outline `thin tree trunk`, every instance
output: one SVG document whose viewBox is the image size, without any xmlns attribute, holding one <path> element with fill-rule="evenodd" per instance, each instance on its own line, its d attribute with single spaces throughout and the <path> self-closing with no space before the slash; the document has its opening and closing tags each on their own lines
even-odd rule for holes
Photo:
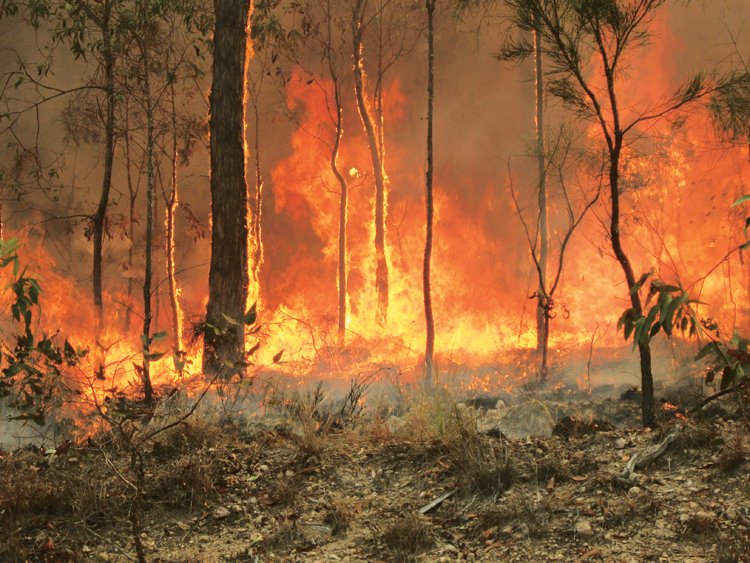
<svg viewBox="0 0 750 563">
<path fill-rule="evenodd" d="M 431 295 L 431 259 L 433 236 L 433 218 L 434 214 L 433 193 L 433 120 L 434 92 L 434 22 L 435 0 L 426 0 L 426 4 L 428 20 L 428 98 L 427 121 L 427 157 L 426 180 L 426 237 L 423 268 L 423 289 L 426 329 L 425 367 L 424 384 L 429 390 L 433 385 L 433 364 L 435 332 Z"/>
<path fill-rule="evenodd" d="M 214 62 L 210 100 L 211 209 L 212 225 L 211 255 L 203 366 L 207 374 L 217 374 L 225 378 L 244 373 L 244 320 L 248 288 L 248 251 L 247 186 L 245 176 L 245 101 L 247 73 L 251 42 L 248 36 L 248 19 L 252 11 L 252 0 L 214 0 L 215 24 L 213 43 Z"/>
<path fill-rule="evenodd" d="M 344 346 L 345 342 L 347 307 L 347 262 L 346 258 L 347 240 L 346 234 L 348 197 L 348 187 L 345 179 L 338 167 L 338 158 L 341 139 L 343 133 L 342 122 L 343 110 L 341 104 L 339 86 L 335 81 L 334 88 L 334 102 L 336 106 L 336 129 L 334 142 L 331 152 L 331 169 L 339 184 L 340 192 L 339 221 L 338 250 L 338 341 L 340 346 Z"/>
<path fill-rule="evenodd" d="M 135 279 L 133 275 L 134 265 L 135 225 L 135 209 L 138 190 L 133 181 L 131 168 L 132 164 L 130 141 L 130 105 L 127 97 L 125 103 L 124 141 L 125 145 L 126 175 L 128 191 L 128 235 L 130 239 L 130 246 L 128 250 L 128 256 L 127 305 L 125 313 L 125 331 L 129 332 L 132 320 L 132 311 L 133 297 L 135 290 Z"/>
<path fill-rule="evenodd" d="M 364 0 L 355 0 L 353 11 L 352 29 L 353 37 L 353 64 L 355 91 L 358 110 L 366 135 L 370 152 L 375 183 L 376 192 L 375 197 L 375 228 L 376 278 L 375 282 L 378 302 L 376 318 L 379 324 L 383 325 L 387 324 L 389 297 L 389 277 L 385 246 L 386 187 L 385 170 L 374 125 L 374 121 L 366 94 L 365 73 L 363 62 Z"/>
<path fill-rule="evenodd" d="M 346 258 L 347 242 L 346 232 L 348 201 L 348 187 L 345 179 L 338 167 L 338 158 L 341 139 L 343 134 L 342 121 L 343 113 L 338 82 L 334 80 L 334 102 L 336 106 L 336 129 L 334 142 L 331 152 L 331 169 L 339 184 L 340 192 L 339 221 L 338 251 L 338 341 L 340 346 L 345 346 L 347 307 L 347 262 Z"/>
<path fill-rule="evenodd" d="M 144 80 L 144 95 L 145 99 L 147 132 L 146 145 L 146 179 L 147 183 L 146 202 L 147 206 L 146 219 L 145 262 L 143 292 L 144 316 L 142 338 L 144 352 L 143 373 L 144 400 L 149 405 L 153 400 L 153 390 L 150 375 L 150 363 L 149 359 L 151 340 L 152 309 L 151 305 L 152 289 L 152 268 L 154 217 L 154 201 L 155 197 L 154 180 L 154 122 L 150 80 L 151 71 L 147 24 L 148 18 L 148 8 L 144 1 L 142 8 L 144 32 L 141 38 L 141 48 L 143 60 Z"/>
<path fill-rule="evenodd" d="M 171 84 L 172 140 L 171 169 L 171 188 L 165 206 L 165 244 L 166 266 L 171 316 L 172 331 L 174 335 L 174 352 L 178 357 L 183 351 L 183 333 L 182 324 L 183 316 L 179 301 L 178 288 L 175 273 L 175 221 L 176 211 L 179 205 L 177 168 L 178 160 L 177 121 L 174 83 Z"/>
<path fill-rule="evenodd" d="M 252 233 L 253 241 L 253 254 L 252 261 L 253 281 L 256 285 L 257 294 L 255 298 L 260 299 L 259 283 L 260 285 L 260 271 L 263 261 L 262 222 L 263 189 L 264 184 L 261 165 L 260 146 L 260 134 L 259 105 L 258 100 L 254 98 L 253 100 L 254 120 L 254 132 L 255 136 L 254 149 L 255 179 L 255 191 L 253 201 Z"/>
<path fill-rule="evenodd" d="M 608 64 L 606 57 L 602 52 L 608 94 L 612 116 L 612 135 L 608 139 L 608 146 L 610 159 L 609 180 L 610 186 L 611 208 L 610 235 L 613 251 L 624 273 L 629 291 L 632 308 L 639 317 L 643 314 L 643 307 L 639 291 L 634 291 L 636 279 L 631 263 L 622 245 L 620 231 L 620 207 L 619 170 L 624 136 L 620 122 L 619 107 L 615 89 L 615 82 L 613 69 Z M 640 360 L 642 400 L 642 422 L 644 426 L 655 426 L 655 412 L 654 389 L 650 344 L 647 340 L 638 344 Z"/>
<path fill-rule="evenodd" d="M 538 32 L 535 28 L 534 32 L 535 64 L 536 131 L 536 146 L 538 170 L 538 183 L 539 224 L 540 240 L 539 265 L 539 286 L 537 290 L 537 310 L 536 314 L 537 328 L 537 350 L 539 365 L 538 379 L 543 382 L 547 379 L 548 374 L 549 314 L 550 299 L 548 295 L 547 280 L 549 245 L 547 188 L 544 131 L 544 93 L 542 47 Z"/>
<path fill-rule="evenodd" d="M 94 305 L 97 310 L 98 321 L 100 329 L 104 329 L 103 296 L 103 240 L 112 179 L 115 145 L 115 102 L 114 57 L 112 45 L 111 16 L 111 0 L 104 0 L 101 21 L 102 47 L 102 55 L 104 66 L 106 107 L 104 149 L 104 167 L 101 192 L 98 206 L 92 219 L 93 243 L 93 271 L 92 276 Z"/>
</svg>

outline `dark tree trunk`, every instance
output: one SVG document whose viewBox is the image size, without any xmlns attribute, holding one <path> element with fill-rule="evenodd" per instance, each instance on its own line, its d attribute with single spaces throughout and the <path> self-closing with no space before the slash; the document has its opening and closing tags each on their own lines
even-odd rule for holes
<svg viewBox="0 0 750 563">
<path fill-rule="evenodd" d="M 263 191 L 264 184 L 261 165 L 260 146 L 260 131 L 259 104 L 257 99 L 253 99 L 254 120 L 254 133 L 255 137 L 254 144 L 255 184 L 255 191 L 252 203 L 252 228 L 253 252 L 252 261 L 253 281 L 256 285 L 257 297 L 259 299 L 260 270 L 263 262 L 262 221 Z"/>
<path fill-rule="evenodd" d="M 247 29 L 248 19 L 252 10 L 252 0 L 214 0 L 215 24 L 213 43 L 213 72 L 210 99 L 211 210 L 212 226 L 211 253 L 203 367 L 205 373 L 225 377 L 244 372 L 244 320 L 248 288 L 248 230 L 247 207 L 248 199 L 245 172 L 244 128 L 245 118 L 246 66 L 249 55 Z"/>
<path fill-rule="evenodd" d="M 622 145 L 622 135 L 618 132 L 615 137 L 613 147 L 610 153 L 610 168 L 609 175 L 610 183 L 611 213 L 610 234 L 613 251 L 626 277 L 627 286 L 631 289 L 630 294 L 631 305 L 635 311 L 636 315 L 642 315 L 643 309 L 639 291 L 632 291 L 637 281 L 630 261 L 622 246 L 620 231 L 620 204 L 619 181 L 619 170 Z M 653 426 L 655 421 L 654 391 L 650 343 L 638 342 L 640 361 L 642 396 L 642 421 L 645 426 Z"/>
<path fill-rule="evenodd" d="M 138 191 L 138 187 L 134 184 L 132 176 L 132 164 L 130 138 L 130 108 L 128 98 L 125 100 L 124 133 L 126 175 L 128 190 L 128 235 L 130 239 L 130 246 L 128 250 L 127 271 L 128 271 L 127 290 L 127 304 L 125 314 L 125 328 L 126 332 L 130 332 L 133 310 L 133 296 L 135 292 L 134 264 L 135 242 L 135 210 Z"/>
<path fill-rule="evenodd" d="M 434 95 L 434 22 L 435 0 L 426 0 L 426 4 L 428 20 L 428 98 L 427 121 L 427 158 L 425 199 L 426 203 L 426 237 L 423 268 L 423 289 L 426 329 L 425 367 L 424 384 L 426 388 L 431 388 L 433 384 L 433 362 L 435 333 L 431 294 L 431 259 L 433 236 L 433 218 L 434 214 L 433 195 L 433 117 Z"/>
<path fill-rule="evenodd" d="M 141 42 L 144 76 L 144 93 L 146 112 L 147 135 L 146 140 L 146 208 L 145 264 L 143 292 L 144 314 L 142 337 L 144 350 L 143 373 L 144 400 L 149 405 L 153 400 L 153 390 L 150 375 L 150 362 L 149 358 L 151 341 L 152 303 L 152 259 L 153 255 L 155 182 L 154 173 L 154 121 L 150 82 L 151 76 L 150 55 L 148 39 L 148 7 L 144 1 L 143 14 L 144 33 Z"/>
<path fill-rule="evenodd" d="M 344 347 L 346 339 L 347 291 L 347 263 L 346 259 L 347 239 L 346 234 L 348 199 L 348 187 L 345 179 L 338 167 L 338 158 L 341 139 L 343 133 L 342 122 L 343 109 L 342 109 L 338 82 L 334 83 L 334 95 L 336 107 L 336 129 L 333 147 L 331 153 L 331 169 L 338 182 L 340 191 L 338 250 L 338 344 Z"/>
<path fill-rule="evenodd" d="M 378 140 L 373 117 L 366 94 L 365 75 L 363 56 L 364 14 L 365 1 L 361 0 L 354 0 L 352 27 L 355 95 L 358 109 L 366 135 L 370 152 L 375 183 L 376 192 L 375 196 L 375 222 L 376 284 L 378 307 L 376 319 L 382 326 L 387 323 L 389 296 L 389 275 L 385 247 L 386 184 L 384 166 L 382 156 L 383 152 Z"/>
<path fill-rule="evenodd" d="M 544 131 L 544 93 L 542 51 L 541 41 L 535 29 L 534 34 L 535 62 L 536 143 L 538 175 L 539 233 L 540 239 L 539 262 L 539 286 L 537 290 L 537 352 L 539 364 L 538 373 L 538 379 L 542 382 L 546 381 L 548 374 L 548 354 L 549 342 L 550 298 L 548 294 L 547 276 L 549 253 L 548 212 L 546 166 Z"/>
<path fill-rule="evenodd" d="M 114 56 L 112 42 L 111 17 L 111 0 L 104 0 L 100 24 L 102 39 L 102 55 L 104 67 L 105 88 L 105 108 L 104 167 L 100 199 L 95 213 L 92 218 L 93 252 L 93 271 L 92 275 L 93 291 L 93 301 L 97 312 L 100 328 L 104 328 L 103 299 L 103 246 L 105 225 L 112 179 L 115 145 L 115 101 Z"/>
<path fill-rule="evenodd" d="M 165 245 L 166 267 L 171 315 L 172 330 L 174 335 L 174 350 L 177 357 L 183 352 L 182 327 L 182 311 L 180 307 L 176 277 L 175 256 L 175 222 L 176 212 L 179 204 L 177 166 L 178 162 L 176 98 L 174 84 L 171 84 L 171 103 L 172 135 L 171 174 L 171 187 L 165 203 Z"/>
</svg>

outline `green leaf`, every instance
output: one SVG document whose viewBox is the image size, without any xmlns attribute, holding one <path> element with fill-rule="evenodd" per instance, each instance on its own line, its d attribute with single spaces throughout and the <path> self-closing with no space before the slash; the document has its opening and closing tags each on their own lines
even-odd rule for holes
<svg viewBox="0 0 750 563">
<path fill-rule="evenodd" d="M 725 366 L 722 373 L 722 378 L 720 384 L 720 390 L 725 390 L 731 385 L 734 380 L 736 375 L 736 371 L 733 367 L 729 366 Z"/>
<path fill-rule="evenodd" d="M 651 328 L 655 321 L 660 309 L 658 303 L 651 308 L 640 332 L 640 338 L 635 338 L 645 343 L 647 342 L 646 334 L 650 334 L 652 328 Z"/>
<path fill-rule="evenodd" d="M 669 336 L 671 336 L 674 323 L 676 319 L 676 314 L 686 303 L 689 297 L 687 292 L 683 292 L 677 299 L 671 300 L 665 312 L 662 313 L 661 319 L 664 326 L 665 333 Z"/>
<path fill-rule="evenodd" d="M 151 336 L 151 342 L 162 339 L 166 338 L 169 334 L 165 331 L 161 331 L 156 333 Z"/>
<path fill-rule="evenodd" d="M 750 194 L 746 194 L 737 199 L 731 206 L 732 208 L 742 204 L 748 201 L 750 201 Z"/>
<path fill-rule="evenodd" d="M 156 361 L 160 359 L 164 356 L 164 352 L 158 352 L 154 353 L 144 353 L 144 359 L 150 362 Z"/>
<path fill-rule="evenodd" d="M 695 361 L 698 361 L 706 357 L 710 354 L 718 351 L 718 346 L 715 342 L 711 341 L 706 344 L 700 349 L 698 353 L 695 357 Z"/>
<path fill-rule="evenodd" d="M 714 381 L 716 373 L 714 369 L 711 369 L 706 373 L 705 382 L 708 386 L 709 385 Z"/>
<path fill-rule="evenodd" d="M 651 276 L 651 272 L 649 272 L 642 275 L 639 279 L 630 289 L 630 295 L 635 295 L 641 288 L 647 279 Z"/>
<path fill-rule="evenodd" d="M 649 336 L 649 340 L 654 338 L 653 337 L 658 333 L 662 326 L 661 323 L 657 323 L 652 326 Z"/>
</svg>

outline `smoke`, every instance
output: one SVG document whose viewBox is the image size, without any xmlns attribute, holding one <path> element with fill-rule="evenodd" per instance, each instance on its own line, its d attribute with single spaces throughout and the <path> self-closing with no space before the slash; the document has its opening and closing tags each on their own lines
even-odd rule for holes
<svg viewBox="0 0 750 563">
<path fill-rule="evenodd" d="M 536 288 L 525 236 L 508 194 L 511 178 L 528 212 L 533 203 L 534 163 L 528 148 L 534 134 L 532 68 L 502 64 L 492 58 L 506 32 L 501 24 L 456 23 L 448 13 L 438 22 L 435 113 L 436 205 L 434 273 L 438 350 L 443 355 L 464 351 L 492 356 L 514 347 L 534 345 L 534 303 L 527 298 Z M 266 321 L 282 310 L 324 332 L 336 314 L 336 265 L 337 193 L 328 165 L 332 125 L 325 105 L 330 86 L 321 72 L 309 74 L 284 61 L 270 68 L 259 99 L 261 163 L 266 186 L 263 221 L 265 256 L 261 286 Z M 375 326 L 371 164 L 356 109 L 348 59 L 349 42 L 343 42 L 344 142 L 340 161 L 351 187 L 348 231 L 350 332 L 370 340 L 395 336 L 416 356 L 422 343 L 421 258 L 423 247 L 426 84 L 426 52 L 422 41 L 390 70 L 385 88 L 386 169 L 389 177 L 388 246 L 392 270 L 391 325 L 386 329 Z M 735 196 L 746 192 L 747 163 L 740 149 L 719 148 L 702 112 L 695 112 L 683 127 L 663 126 L 645 132 L 651 141 L 632 150 L 626 243 L 640 273 L 656 267 L 664 275 L 691 285 L 715 265 L 741 237 L 741 215 L 728 209 Z M 750 16 L 750 5 L 740 0 L 669 5 L 655 23 L 652 41 L 631 58 L 622 82 L 623 98 L 631 110 L 656 103 L 693 72 L 727 66 L 736 60 L 734 48 L 749 50 L 739 23 Z M 100 147 L 96 142 L 69 143 L 60 119 L 65 100 L 40 106 L 41 153 L 49 155 L 64 153 L 56 194 L 34 191 L 5 208 L 10 230 L 26 234 L 20 228 L 30 224 L 59 269 L 85 288 L 90 284 L 90 250 L 85 220 L 46 221 L 51 214 L 62 216 L 91 214 L 98 196 L 101 166 Z M 607 210 L 603 204 L 586 220 L 571 244 L 552 328 L 554 347 L 587 345 L 596 329 L 607 346 L 618 341 L 613 324 L 626 302 L 627 290 L 602 232 Z M 119 138 L 105 277 L 110 310 L 121 306 L 128 277 L 140 278 L 140 250 L 132 270 L 123 269 L 129 247 L 142 248 L 143 189 L 137 199 L 137 236 L 132 240 L 123 234 L 127 210 L 127 177 Z M 202 314 L 206 293 L 208 240 L 198 237 L 184 211 L 178 218 L 177 265 L 183 303 L 190 317 Z M 727 327 L 746 326 L 748 267 L 737 255 L 697 287 Z M 208 159 L 200 138 L 188 165 L 180 167 L 181 199 L 200 224 L 209 225 Z M 50 81 L 68 87 L 79 83 L 92 69 L 59 50 Z M 211 87 L 204 78 L 191 95 L 187 83 L 179 94 L 183 112 L 206 115 L 203 97 Z M 37 57 L 37 41 L 20 26 L 4 39 L 26 60 Z M 550 124 L 570 121 L 568 114 L 551 98 L 547 103 Z M 158 330 L 168 327 L 167 298 L 162 297 Z M 366 66 L 373 77 L 373 49 L 365 44 Z M 4 50 L 3 69 L 13 68 L 15 53 Z M 582 145 L 591 140 L 584 124 L 576 124 Z M 25 122 L 23 133 L 33 138 L 36 120 Z M 581 189 L 592 189 L 593 178 L 580 174 Z M 300 339 L 308 340 L 308 331 L 295 324 Z"/>
</svg>

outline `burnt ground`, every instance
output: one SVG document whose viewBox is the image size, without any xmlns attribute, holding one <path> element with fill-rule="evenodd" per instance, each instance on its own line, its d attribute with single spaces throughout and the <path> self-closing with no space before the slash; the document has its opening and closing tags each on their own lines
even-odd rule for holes
<svg viewBox="0 0 750 563">
<path fill-rule="evenodd" d="M 610 399 L 585 402 L 522 400 L 510 406 L 487 399 L 457 405 L 447 399 L 412 401 L 399 415 L 356 413 L 346 417 L 326 415 L 317 402 L 286 404 L 283 416 L 257 420 L 210 422 L 197 416 L 162 435 L 144 450 L 146 473 L 143 543 L 150 561 L 718 561 L 750 561 L 750 425 L 737 413 L 731 397 L 723 410 L 703 420 L 687 419 L 667 406 L 659 430 L 638 429 L 638 407 L 634 402 Z M 129 519 L 133 506 L 133 492 L 116 474 L 128 479 L 128 455 L 117 441 L 104 442 L 103 435 L 52 453 L 31 446 L 0 456 L 0 536 L 0 561 L 126 561 L 135 559 Z M 501 420 L 504 410 L 519 407 L 526 417 L 545 410 L 556 418 L 553 436 L 510 439 L 504 436 Z M 629 477 L 622 474 L 628 460 L 671 435 L 675 438 L 661 457 Z M 448 493 L 453 494 L 423 515 L 419 509 Z"/>
</svg>

